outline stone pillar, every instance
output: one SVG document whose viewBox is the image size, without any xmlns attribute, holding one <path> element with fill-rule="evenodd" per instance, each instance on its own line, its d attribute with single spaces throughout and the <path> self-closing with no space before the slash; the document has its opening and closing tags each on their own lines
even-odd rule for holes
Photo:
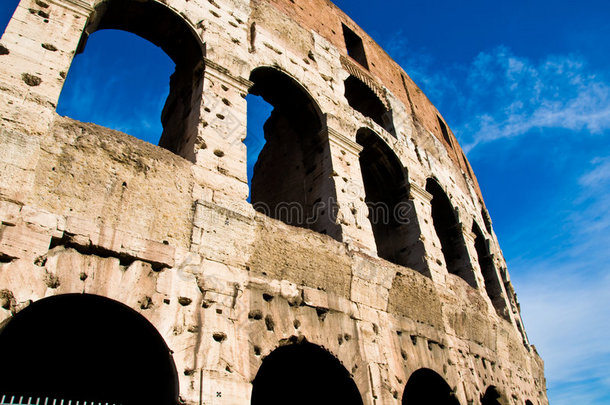
<svg viewBox="0 0 610 405">
<path fill-rule="evenodd" d="M 447 271 L 440 243 L 435 230 L 432 218 L 432 207 L 431 205 L 432 195 L 415 183 L 410 183 L 410 199 L 413 203 L 413 209 L 420 225 L 420 239 L 423 250 L 421 268 L 416 270 L 425 275 L 429 276 L 432 280 L 441 284 L 445 284 L 445 277 Z"/>
<path fill-rule="evenodd" d="M 324 130 L 329 141 L 332 166 L 332 175 L 336 189 L 337 221 L 341 231 L 343 241 L 347 243 L 352 247 L 375 256 L 377 252 L 373 232 L 368 218 L 369 212 L 365 200 L 365 190 L 359 160 L 359 154 L 362 150 L 362 146 L 328 125 Z M 332 121 L 334 117 L 327 116 L 327 120 Z"/>
<path fill-rule="evenodd" d="M 39 132 L 46 130 L 55 110 L 64 82 L 80 41 L 89 16 L 94 10 L 82 0 L 63 0 L 45 1 L 21 0 L 0 41 L 0 80 L 2 84 L 2 97 L 4 102 L 0 104 L 0 113 L 6 120 Z"/>
<path fill-rule="evenodd" d="M 213 190 L 211 198 L 214 202 L 229 207 L 245 204 L 248 195 L 247 170 L 247 150 L 243 142 L 247 133 L 247 107 L 246 96 L 253 83 L 246 79 L 232 74 L 229 70 L 206 58 L 205 63 L 205 72 L 201 118 L 197 136 L 194 171 L 199 185 L 205 190 Z M 209 192 L 204 192 L 200 198 L 205 199 L 210 199 Z"/>
<path fill-rule="evenodd" d="M 475 245 L 475 236 L 461 221 L 458 225 L 458 231 L 462 236 L 468 257 L 463 260 L 463 271 L 465 275 L 470 274 L 473 280 L 474 280 L 475 288 L 480 288 L 484 286 L 484 282 L 478 261 L 474 259 L 478 257 Z"/>
</svg>

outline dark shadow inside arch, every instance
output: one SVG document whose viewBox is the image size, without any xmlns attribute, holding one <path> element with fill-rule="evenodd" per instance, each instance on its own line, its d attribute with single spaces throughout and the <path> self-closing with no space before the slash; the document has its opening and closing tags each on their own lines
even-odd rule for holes
<svg viewBox="0 0 610 405">
<path fill-rule="evenodd" d="M 459 276 L 464 279 L 467 283 L 476 288 L 476 283 L 467 251 L 461 226 L 457 220 L 455 211 L 449 199 L 440 185 L 435 179 L 429 178 L 426 183 L 426 191 L 432 195 L 432 214 L 434 227 L 441 244 L 441 246 L 448 272 Z"/>
<path fill-rule="evenodd" d="M 407 383 L 403 394 L 402 401 L 402 405 L 459 405 L 459 402 L 455 396 L 451 388 L 443 378 L 437 373 L 432 370 L 423 368 L 416 371 L 412 374 Z"/>
<path fill-rule="evenodd" d="M 484 237 L 480 228 L 474 221 L 472 231 L 475 236 L 475 248 L 477 253 L 477 257 L 485 283 L 485 289 L 497 313 L 505 319 L 510 321 L 510 317 L 504 296 L 502 287 L 491 255 L 490 254 L 488 246 L 488 242 Z"/>
<path fill-rule="evenodd" d="M 371 88 L 355 76 L 350 76 L 344 81 L 345 91 L 345 97 L 352 108 L 365 116 L 370 118 L 393 136 L 396 137 L 396 133 L 392 116 L 392 111 L 387 109 L 383 103 Z"/>
<path fill-rule="evenodd" d="M 364 128 L 358 131 L 356 139 L 358 144 L 363 147 L 359 159 L 365 190 L 365 201 L 369 210 L 369 220 L 371 224 L 379 257 L 400 265 L 409 266 L 417 269 L 421 266 L 423 254 L 423 246 L 420 241 L 417 219 L 412 204 L 409 198 L 409 185 L 406 170 L 390 147 L 376 134 L 371 130 Z"/>
<path fill-rule="evenodd" d="M 98 401 L 103 403 L 176 405 L 178 397 L 178 381 L 175 366 L 169 350 L 160 334 L 144 317 L 125 305 L 100 296 L 79 294 L 68 294 L 43 299 L 35 302 L 14 316 L 0 333 L 0 356 L 2 363 L 0 370 L 0 394 L 55 398 L 76 401 Z"/>
<path fill-rule="evenodd" d="M 495 386 L 489 386 L 484 394 L 481 399 L 481 405 L 508 405 L 509 403 L 499 391 Z"/>
<path fill-rule="evenodd" d="M 204 49 L 199 37 L 182 17 L 160 2 L 154 1 L 122 0 L 107 0 L 98 4 L 89 23 L 84 32 L 78 52 L 83 52 L 89 35 L 101 30 L 120 30 L 134 34 L 161 48 L 175 64 L 175 70 L 169 79 L 169 94 L 162 109 L 159 113 L 163 130 L 160 136 L 159 145 L 190 160 L 194 160 L 194 149 L 199 121 L 201 100 L 203 89 L 203 66 Z M 95 93 L 96 89 L 103 89 L 121 94 L 123 88 L 106 89 L 116 72 L 108 71 L 106 80 L 95 84 L 88 90 Z M 141 61 L 141 66 L 124 66 L 119 63 L 114 64 L 122 69 L 140 70 L 145 75 L 147 63 L 156 63 L 152 61 Z M 118 41 L 107 45 L 113 48 L 119 48 L 123 45 Z M 143 88 L 142 98 L 151 97 Z M 131 111 L 132 105 L 125 105 L 124 109 Z M 93 112 L 80 114 L 95 117 Z M 120 120 L 116 125 L 123 130 Z M 87 97 L 95 97 L 95 94 L 86 94 Z M 116 49 L 108 49 L 109 52 Z"/>
<path fill-rule="evenodd" d="M 303 87 L 288 75 L 274 68 L 262 67 L 254 70 L 249 78 L 254 84 L 250 91 L 251 95 L 260 96 L 273 107 L 271 114 L 263 126 L 265 143 L 254 166 L 251 184 L 251 202 L 256 210 L 290 225 L 311 229 L 340 239 L 340 228 L 335 224 L 336 196 L 331 176 L 332 170 L 328 138 L 322 134 L 324 126 L 319 108 Z M 253 132 L 253 128 L 248 128 L 249 133 Z"/>
<path fill-rule="evenodd" d="M 345 368 L 331 353 L 316 345 L 307 342 L 280 347 L 265 358 L 253 382 L 253 387 L 251 405 L 270 405 L 291 404 L 295 405 L 328 404 L 362 405 L 362 401 L 358 388 Z"/>
</svg>

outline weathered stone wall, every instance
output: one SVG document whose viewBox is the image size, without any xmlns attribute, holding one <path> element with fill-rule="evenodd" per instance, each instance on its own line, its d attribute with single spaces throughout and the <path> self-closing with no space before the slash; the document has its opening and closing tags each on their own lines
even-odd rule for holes
<svg viewBox="0 0 610 405">
<path fill-rule="evenodd" d="M 54 110 L 65 78 L 84 31 L 101 11 L 100 1 L 54 0 L 49 2 L 22 0 L 0 43 L 9 51 L 0 57 L 0 165 L 0 322 L 6 323 L 30 303 L 51 296 L 70 293 L 96 294 L 121 302 L 139 312 L 155 326 L 171 350 L 178 370 L 181 399 L 188 404 L 208 403 L 213 400 L 228 404 L 249 402 L 253 380 L 265 356 L 279 346 L 303 339 L 329 350 L 351 374 L 365 403 L 400 404 L 407 380 L 416 369 L 431 368 L 444 378 L 461 404 L 478 403 L 488 386 L 495 386 L 510 404 L 547 403 L 542 362 L 527 339 L 497 238 L 485 225 L 485 211 L 478 186 L 452 133 L 446 142 L 439 124 L 439 113 L 401 68 L 340 10 L 326 0 L 168 0 L 154 4 L 182 20 L 206 54 L 194 73 L 194 92 L 187 109 L 191 129 L 171 152 L 108 129 L 58 116 Z M 284 224 L 255 211 L 247 201 L 246 154 L 247 101 L 251 71 L 262 66 L 274 68 L 299 84 L 322 114 L 323 128 L 319 135 L 328 145 L 321 162 L 328 175 L 318 197 L 333 197 L 336 231 L 326 235 Z M 368 128 L 390 147 L 407 172 L 409 216 L 418 223 L 408 243 L 416 247 L 413 270 L 379 258 L 368 214 L 356 135 L 360 128 Z M 432 219 L 430 194 L 424 190 L 430 177 L 441 184 L 455 212 L 468 256 L 464 258 L 475 282 L 473 287 L 457 275 L 449 274 Z M 395 136 L 367 117 L 353 110 L 344 96 L 344 81 L 351 75 L 366 83 L 392 111 Z M 477 259 L 473 222 L 481 228 L 493 262 L 506 312 L 500 316 L 485 290 L 485 279 Z M 366 70 L 347 56 L 341 25 L 345 24 L 362 38 L 370 70 Z"/>
</svg>

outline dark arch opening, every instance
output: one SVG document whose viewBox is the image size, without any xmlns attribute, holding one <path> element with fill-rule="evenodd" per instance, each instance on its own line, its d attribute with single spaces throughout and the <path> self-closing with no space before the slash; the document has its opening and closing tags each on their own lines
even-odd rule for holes
<svg viewBox="0 0 610 405">
<path fill-rule="evenodd" d="M 533 405 L 532 401 L 528 400 L 526 400 L 525 403 L 525 405 Z"/>
<path fill-rule="evenodd" d="M 497 313 L 505 319 L 510 320 L 510 318 L 504 297 L 500 281 L 498 275 L 488 248 L 488 242 L 484 237 L 480 228 L 474 221 L 472 231 L 475 236 L 475 247 L 478 261 L 484 279 L 486 291 Z"/>
<path fill-rule="evenodd" d="M 371 224 L 379 257 L 399 265 L 414 266 L 421 262 L 423 251 L 414 252 L 419 246 L 419 233 L 417 229 L 417 220 L 411 203 L 409 199 L 409 185 L 406 170 L 390 147 L 376 134 L 371 130 L 363 128 L 358 131 L 356 138 L 357 142 L 363 148 L 360 154 L 359 159 L 365 190 L 365 201 L 369 210 L 369 220 Z"/>
<path fill-rule="evenodd" d="M 481 405 L 508 405 L 508 402 L 498 390 L 495 386 L 489 386 L 484 394 L 481 399 Z"/>
<path fill-rule="evenodd" d="M 168 7 L 157 1 L 117 0 L 106 0 L 97 5 L 90 22 L 86 28 L 78 50 L 79 53 L 83 52 L 89 35 L 101 30 L 121 30 L 137 35 L 162 49 L 175 65 L 175 69 L 169 80 L 169 94 L 160 113 L 160 118 L 163 129 L 158 144 L 163 147 L 190 160 L 194 160 L 194 145 L 196 141 L 200 112 L 201 99 L 203 91 L 203 66 L 204 49 L 197 35 L 183 18 Z M 120 66 L 121 69 L 131 69 L 145 71 L 146 61 L 142 61 L 140 66 Z M 108 47 L 122 47 L 121 43 L 117 41 L 107 44 Z M 123 89 L 117 88 L 112 90 L 120 93 Z M 123 108 L 130 110 L 132 106 L 127 105 Z M 99 85 L 93 85 L 94 91 Z M 105 80 L 104 85 L 109 86 Z M 120 122 L 116 125 L 121 126 Z"/>
<path fill-rule="evenodd" d="M 250 194 L 251 202 L 256 210 L 290 225 L 311 229 L 340 239 L 340 229 L 335 222 L 336 196 L 331 176 L 332 170 L 328 138 L 322 134 L 323 125 L 321 113 L 317 105 L 304 88 L 288 75 L 274 68 L 262 67 L 254 70 L 249 78 L 254 84 L 250 91 L 251 95 L 260 96 L 274 108 L 263 127 L 265 143 L 253 168 Z"/>
<path fill-rule="evenodd" d="M 434 227 L 441 244 L 441 248 L 443 253 L 448 272 L 459 276 L 464 279 L 467 283 L 476 288 L 476 282 L 471 268 L 467 251 L 461 227 L 457 220 L 455 211 L 449 199 L 440 185 L 436 180 L 429 178 L 426 183 L 426 191 L 432 195 L 432 214 Z"/>
<path fill-rule="evenodd" d="M 319 346 L 306 342 L 279 347 L 265 358 L 253 382 L 253 387 L 251 404 L 255 405 L 292 404 L 298 405 L 323 404 L 333 405 L 338 404 L 359 405 L 363 403 L 357 387 L 349 373 L 333 355 Z"/>
<path fill-rule="evenodd" d="M 344 81 L 345 89 L 345 97 L 352 108 L 365 116 L 370 118 L 393 136 L 396 137 L 396 133 L 392 116 L 392 111 L 387 109 L 383 103 L 375 93 L 363 82 L 355 76 L 350 76 Z"/>
<path fill-rule="evenodd" d="M 432 370 L 424 368 L 416 371 L 412 374 L 407 383 L 402 399 L 402 405 L 459 405 L 459 401 L 456 398 L 451 388 L 443 378 L 439 374 Z"/>
<path fill-rule="evenodd" d="M 178 397 L 178 380 L 175 366 L 169 350 L 160 334 L 144 317 L 125 305 L 101 296 L 78 294 L 68 294 L 43 299 L 35 302 L 14 316 L 0 332 L 0 356 L 2 363 L 0 370 L 0 394 L 15 395 L 71 400 L 107 402 L 127 405 L 151 404 L 176 405 Z"/>
</svg>

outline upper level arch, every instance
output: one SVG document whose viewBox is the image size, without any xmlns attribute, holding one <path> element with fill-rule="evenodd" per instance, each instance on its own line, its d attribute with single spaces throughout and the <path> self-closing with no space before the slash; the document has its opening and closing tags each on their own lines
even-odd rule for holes
<svg viewBox="0 0 610 405">
<path fill-rule="evenodd" d="M 251 189 L 251 201 L 256 210 L 291 225 L 310 229 L 339 238 L 339 229 L 334 220 L 336 195 L 331 177 L 332 171 L 329 142 L 326 134 L 324 117 L 317 103 L 305 88 L 290 75 L 274 67 L 262 66 L 251 71 L 250 80 L 253 84 L 249 94 L 260 96 L 274 107 L 263 127 L 265 143 L 254 166 Z"/>
<path fill-rule="evenodd" d="M 510 321 L 510 317 L 503 290 L 502 284 L 500 280 L 488 246 L 488 240 L 486 240 L 481 229 L 476 222 L 473 221 L 472 233 L 475 237 L 475 248 L 478 261 L 485 284 L 485 290 L 493 305 L 497 313 L 504 318 Z"/>
<path fill-rule="evenodd" d="M 362 128 L 357 132 L 356 139 L 357 143 L 363 148 L 359 156 L 359 160 L 365 191 L 365 201 L 369 211 L 368 219 L 371 224 L 379 257 L 383 258 L 396 264 L 407 266 L 414 266 L 422 257 L 414 258 L 419 253 L 413 251 L 413 246 L 419 239 L 419 231 L 417 219 L 409 198 L 409 189 L 408 172 L 394 152 L 380 136 L 368 128 Z"/>
<path fill-rule="evenodd" d="M 334 355 L 321 347 L 311 343 L 305 342 L 280 347 L 276 349 L 265 358 L 253 382 L 253 387 L 251 403 L 256 404 L 333 404 L 362 405 L 361 395 L 350 374 Z"/>
<path fill-rule="evenodd" d="M 431 205 L 432 211 L 432 219 L 435 231 L 441 244 L 441 249 L 444 257 L 448 272 L 459 276 L 473 287 L 477 287 L 476 281 L 470 263 L 470 258 L 465 243 L 462 226 L 459 222 L 454 208 L 447 195 L 437 180 L 433 178 L 429 178 L 426 182 L 426 191 L 432 195 Z"/>
<path fill-rule="evenodd" d="M 344 81 L 344 96 L 350 106 L 355 110 L 361 113 L 362 115 L 371 119 L 395 138 L 396 132 L 393 121 L 393 112 L 364 81 L 358 77 L 351 75 Z"/>
<path fill-rule="evenodd" d="M 111 29 L 129 32 L 149 41 L 163 50 L 175 64 L 175 70 L 169 79 L 170 89 L 160 118 L 163 128 L 159 145 L 194 162 L 194 152 L 193 147 L 196 141 L 202 100 L 205 47 L 198 34 L 188 21 L 168 6 L 156 0 L 141 1 L 133 0 L 103 0 L 96 3 L 81 38 L 77 53 L 85 51 L 87 39 L 90 35 L 100 30 Z"/>
<path fill-rule="evenodd" d="M 170 351 L 158 331 L 144 317 L 122 303 L 101 296 L 86 294 L 64 294 L 38 300 L 9 319 L 0 330 L 0 356 L 3 360 L 0 370 L 0 379 L 4 390 L 2 394 L 73 400 L 129 404 L 152 403 L 164 405 L 173 405 L 177 403 L 179 393 L 177 372 Z"/>
</svg>

